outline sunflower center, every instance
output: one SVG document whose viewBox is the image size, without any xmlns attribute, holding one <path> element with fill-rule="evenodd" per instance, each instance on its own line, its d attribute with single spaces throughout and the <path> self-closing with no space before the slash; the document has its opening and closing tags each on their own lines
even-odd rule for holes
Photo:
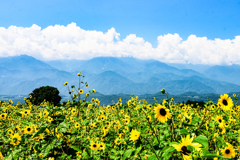
<svg viewBox="0 0 240 160">
<path fill-rule="evenodd" d="M 94 148 L 98 146 L 96 145 L 95 143 L 93 146 Z"/>
<path fill-rule="evenodd" d="M 166 114 L 166 110 L 162 108 L 160 110 L 160 114 L 163 116 L 167 115 Z"/>
<path fill-rule="evenodd" d="M 219 123 L 223 122 L 221 121 L 223 120 L 219 119 Z"/>
<path fill-rule="evenodd" d="M 31 128 L 27 128 L 27 131 L 31 131 Z"/>
<path fill-rule="evenodd" d="M 187 155 L 192 152 L 186 149 L 188 148 L 185 146 L 184 145 L 181 149 L 181 150 L 184 155 Z"/>
<path fill-rule="evenodd" d="M 226 107 L 228 104 L 227 100 L 224 99 L 223 102 L 223 103 Z"/>
<path fill-rule="evenodd" d="M 225 151 L 226 154 L 229 154 L 230 152 L 229 148 L 228 150 L 227 148 Z"/>
</svg>

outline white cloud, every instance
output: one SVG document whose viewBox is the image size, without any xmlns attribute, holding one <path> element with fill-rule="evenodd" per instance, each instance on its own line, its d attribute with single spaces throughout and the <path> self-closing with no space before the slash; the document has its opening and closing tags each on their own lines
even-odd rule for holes
<svg viewBox="0 0 240 160">
<path fill-rule="evenodd" d="M 83 30 L 74 23 L 72 23 L 66 26 L 58 25 L 48 27 L 43 29 L 35 24 L 28 28 L 12 26 L 8 28 L 0 27 L 0 57 L 12 56 L 26 54 L 39 59 L 49 60 L 62 59 L 90 59 L 94 57 L 105 56 L 121 57 L 122 56 L 130 56 L 142 59 L 155 59 L 163 62 L 178 63 L 207 64 L 240 64 L 240 36 L 236 36 L 233 40 L 227 39 L 223 40 L 219 39 L 210 40 L 205 37 L 196 37 L 195 35 L 191 35 L 184 41 L 177 33 L 158 36 L 158 46 L 154 49 L 151 44 L 140 37 L 138 37 L 134 34 L 131 34 L 120 41 L 120 33 L 117 33 L 114 28 L 109 29 L 106 33 L 99 31 L 95 31 Z"/>
</svg>

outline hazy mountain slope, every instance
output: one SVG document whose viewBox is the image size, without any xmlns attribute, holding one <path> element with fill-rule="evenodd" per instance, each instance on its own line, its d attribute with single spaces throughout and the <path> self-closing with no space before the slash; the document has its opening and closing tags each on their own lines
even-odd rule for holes
<svg viewBox="0 0 240 160">
<path fill-rule="evenodd" d="M 20 55 L 22 56 L 18 56 L 8 57 L 0 58 L 0 67 L 4 67 L 11 70 L 24 70 L 41 69 L 53 69 L 53 67 L 45 63 L 30 56 L 24 55 Z"/>
<path fill-rule="evenodd" d="M 233 83 L 239 85 L 240 85 L 240 80 L 239 82 L 240 76 L 240 66 L 238 65 L 233 65 L 229 66 L 214 66 L 206 70 L 204 73 L 207 77 L 212 79 Z"/>
<path fill-rule="evenodd" d="M 185 92 L 208 93 L 219 93 L 234 92 L 240 90 L 240 86 L 229 83 L 209 79 L 197 72 L 189 69 L 178 69 L 161 62 L 153 60 L 142 60 L 131 58 L 124 58 L 102 57 L 84 61 L 73 60 L 48 62 L 47 64 L 32 57 L 26 56 L 18 56 L 14 57 L 0 58 L 0 94 L 5 95 L 28 94 L 35 88 L 48 85 L 53 86 L 58 88 L 61 94 L 68 95 L 68 90 L 63 84 L 67 81 L 69 85 L 76 85 L 78 88 L 78 79 L 77 72 L 81 71 L 84 76 L 85 74 L 84 82 L 88 82 L 90 88 L 84 88 L 84 95 L 88 90 L 95 89 L 99 92 L 105 94 L 118 94 L 122 93 L 139 95 L 144 94 L 151 94 L 159 92 L 164 87 L 170 94 L 180 94 Z M 234 72 L 227 70 L 231 76 Z M 77 69 L 71 71 L 71 67 Z M 58 68 L 63 68 L 64 70 L 56 69 Z M 54 64 L 57 68 L 53 68 Z M 238 71 L 237 66 L 235 71 Z"/>
</svg>

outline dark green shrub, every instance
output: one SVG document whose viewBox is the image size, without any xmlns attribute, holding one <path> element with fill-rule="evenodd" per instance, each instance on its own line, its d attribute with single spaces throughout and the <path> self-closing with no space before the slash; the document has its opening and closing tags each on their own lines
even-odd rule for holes
<svg viewBox="0 0 240 160">
<path fill-rule="evenodd" d="M 30 100 L 32 104 L 36 105 L 40 105 L 45 100 L 52 104 L 57 105 L 60 103 L 61 99 L 61 97 L 60 97 L 58 89 L 54 87 L 48 86 L 42 86 L 42 87 L 34 89 L 30 95 L 33 97 Z"/>
</svg>

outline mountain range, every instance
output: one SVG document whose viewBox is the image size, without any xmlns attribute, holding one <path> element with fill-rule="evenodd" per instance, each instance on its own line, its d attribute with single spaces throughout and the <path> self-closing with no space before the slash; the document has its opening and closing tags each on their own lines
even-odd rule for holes
<svg viewBox="0 0 240 160">
<path fill-rule="evenodd" d="M 155 60 L 142 60 L 129 57 L 122 57 L 118 58 L 112 57 L 100 57 L 87 60 L 67 60 L 41 61 L 26 55 L 19 56 L 0 58 L 0 95 L 26 95 L 32 92 L 36 88 L 47 85 L 57 87 L 62 95 L 68 95 L 68 90 L 63 84 L 67 81 L 69 85 L 78 85 L 78 78 L 77 73 L 80 72 L 86 77 L 82 81 L 89 83 L 89 88 L 84 88 L 85 92 L 92 89 L 96 89 L 96 91 L 106 95 L 117 94 L 132 94 L 136 95 L 149 94 L 154 94 L 165 88 L 168 93 L 176 95 L 186 92 L 195 92 L 200 94 L 213 93 L 220 94 L 240 91 L 240 83 L 238 80 L 240 77 L 240 65 L 224 66 L 213 66 L 201 65 L 201 68 L 197 65 L 166 64 Z"/>
</svg>

